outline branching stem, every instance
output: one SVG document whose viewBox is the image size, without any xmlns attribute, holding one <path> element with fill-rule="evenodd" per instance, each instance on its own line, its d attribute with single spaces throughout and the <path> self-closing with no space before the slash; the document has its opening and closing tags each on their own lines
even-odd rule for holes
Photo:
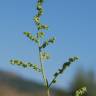
<svg viewBox="0 0 96 96">
<path fill-rule="evenodd" d="M 53 79 L 48 86 L 48 88 L 50 88 L 56 79 L 58 77 L 54 77 Z"/>
<path fill-rule="evenodd" d="M 39 46 L 39 55 L 40 63 L 41 71 L 44 83 L 45 86 L 47 90 L 47 96 L 50 96 L 50 92 L 48 86 L 48 80 L 47 80 L 44 68 L 43 64 L 40 53 L 41 53 L 41 50 Z"/>
</svg>

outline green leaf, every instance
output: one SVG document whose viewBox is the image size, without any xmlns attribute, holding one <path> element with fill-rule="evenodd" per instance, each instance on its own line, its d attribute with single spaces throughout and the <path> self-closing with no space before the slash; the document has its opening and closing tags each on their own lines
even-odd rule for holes
<svg viewBox="0 0 96 96">
<path fill-rule="evenodd" d="M 41 3 L 38 3 L 37 6 L 37 10 L 40 10 L 38 11 L 43 10 Z"/>
</svg>

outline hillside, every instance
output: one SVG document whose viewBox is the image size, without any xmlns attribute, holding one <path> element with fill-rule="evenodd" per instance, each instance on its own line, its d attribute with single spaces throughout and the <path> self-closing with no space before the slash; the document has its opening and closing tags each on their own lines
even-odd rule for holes
<svg viewBox="0 0 96 96">
<path fill-rule="evenodd" d="M 8 72 L 0 71 L 0 96 L 45 96 L 45 90 L 44 86 L 34 81 L 32 81 L 26 80 L 17 75 L 10 72 Z M 51 93 L 52 96 L 60 96 L 60 95 L 64 96 L 68 96 L 68 93 L 65 92 L 61 90 L 57 89 L 50 89 L 52 90 Z"/>
</svg>

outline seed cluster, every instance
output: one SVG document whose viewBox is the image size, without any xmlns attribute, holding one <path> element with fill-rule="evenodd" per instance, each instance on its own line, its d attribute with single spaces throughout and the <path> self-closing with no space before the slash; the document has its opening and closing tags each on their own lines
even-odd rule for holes
<svg viewBox="0 0 96 96">
<path fill-rule="evenodd" d="M 38 30 L 43 30 L 41 29 L 48 30 L 48 25 L 42 24 L 40 22 L 40 17 L 43 13 L 44 9 L 43 11 L 42 5 L 44 1 L 45 0 L 38 0 L 37 4 L 37 8 L 38 12 L 34 17 L 34 21 L 36 25 Z"/>
<path fill-rule="evenodd" d="M 56 80 L 58 76 L 64 72 L 64 70 L 67 70 L 65 69 L 71 65 L 71 64 L 77 60 L 78 60 L 78 57 L 71 57 L 73 58 L 69 58 L 69 60 L 63 64 L 62 68 L 58 69 L 57 73 L 56 71 L 54 75 L 53 74 L 54 77 L 50 84 L 49 83 L 49 88 L 52 84 L 56 83 Z"/>
<path fill-rule="evenodd" d="M 12 64 L 15 64 L 19 66 L 22 66 L 24 68 L 32 68 L 36 71 L 40 72 L 41 71 L 36 64 L 33 64 L 29 62 L 27 64 L 26 62 L 14 59 L 10 60 L 11 65 Z"/>
<path fill-rule="evenodd" d="M 81 96 L 87 93 L 87 91 L 86 87 L 82 87 L 81 89 L 77 90 L 75 96 Z"/>
<path fill-rule="evenodd" d="M 55 41 L 55 37 L 53 37 L 45 41 L 44 42 L 40 47 L 40 49 L 43 48 L 47 47 L 49 44 L 53 44 Z"/>
<path fill-rule="evenodd" d="M 34 37 L 30 32 L 24 32 L 24 35 L 30 39 L 31 40 L 35 42 L 36 43 L 38 43 L 38 39 L 35 35 Z"/>
</svg>

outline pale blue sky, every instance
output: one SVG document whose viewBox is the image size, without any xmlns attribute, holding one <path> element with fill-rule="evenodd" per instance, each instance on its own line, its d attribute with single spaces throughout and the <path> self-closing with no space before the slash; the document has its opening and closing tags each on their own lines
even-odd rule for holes
<svg viewBox="0 0 96 96">
<path fill-rule="evenodd" d="M 79 56 L 80 60 L 72 65 L 71 67 L 67 69 L 63 75 L 58 78 L 58 82 L 55 86 L 66 87 L 70 86 L 71 81 L 79 67 L 83 66 L 84 70 L 93 69 L 96 73 L 95 69 L 96 65 L 96 36 L 96 0 L 45 0 L 44 6 L 45 12 L 43 16 L 42 17 L 42 22 L 49 25 L 49 29 L 50 30 L 46 31 L 47 36 L 55 36 L 56 38 L 56 42 L 54 45 L 50 45 L 47 49 L 48 51 L 51 55 L 52 59 L 50 60 L 45 64 L 46 70 L 46 71 L 49 81 L 52 76 L 52 75 L 69 57 L 74 56 Z M 37 47 L 29 40 L 22 34 L 25 31 L 29 31 L 33 33 L 34 35 L 36 31 L 37 31 L 35 25 L 32 20 L 33 16 L 37 13 L 36 12 L 35 8 L 36 0 L 0 0 L 0 70 L 7 70 L 16 73 L 33 80 L 42 81 L 40 74 L 34 72 L 30 70 L 24 69 L 20 67 L 10 65 L 9 60 L 12 58 L 16 58 L 22 60 L 35 62 L 33 63 L 39 63 L 38 58 L 38 54 Z"/>
</svg>

